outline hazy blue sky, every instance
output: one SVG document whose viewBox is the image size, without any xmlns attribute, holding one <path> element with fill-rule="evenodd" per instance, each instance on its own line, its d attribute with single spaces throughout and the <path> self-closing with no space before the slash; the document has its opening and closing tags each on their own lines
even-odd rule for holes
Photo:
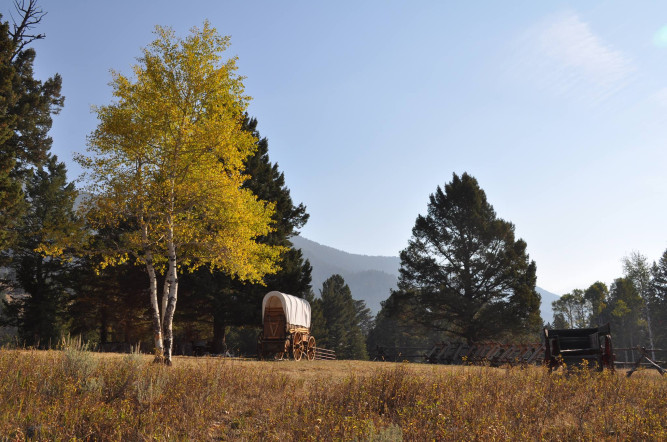
<svg viewBox="0 0 667 442">
<path fill-rule="evenodd" d="M 475 175 L 499 217 L 512 221 L 538 267 L 538 286 L 560 294 L 601 281 L 609 284 L 622 274 L 621 258 L 635 250 L 656 261 L 667 247 L 667 30 L 667 2 L 589 1 L 585 2 L 533 1 L 500 2 L 390 1 L 323 2 L 305 1 L 43 1 L 47 14 L 40 29 L 48 38 L 35 44 L 37 75 L 43 79 L 57 72 L 62 75 L 66 105 L 53 126 L 54 152 L 67 163 L 72 179 L 80 173 L 72 160 L 72 153 L 85 151 L 86 136 L 97 126 L 89 106 L 110 103 L 109 68 L 128 73 L 135 59 L 151 40 L 155 24 L 171 26 L 181 35 L 207 18 L 221 33 L 233 37 L 229 56 L 235 55 L 248 92 L 254 98 L 249 112 L 259 120 L 259 131 L 269 139 L 271 160 L 279 162 L 296 202 L 305 202 L 311 217 L 302 234 L 309 239 L 349 252 L 373 255 L 397 255 L 407 244 L 417 214 L 425 213 L 429 194 L 451 180 L 452 172 Z M 0 10 L 7 20 L 10 1 Z"/>
</svg>

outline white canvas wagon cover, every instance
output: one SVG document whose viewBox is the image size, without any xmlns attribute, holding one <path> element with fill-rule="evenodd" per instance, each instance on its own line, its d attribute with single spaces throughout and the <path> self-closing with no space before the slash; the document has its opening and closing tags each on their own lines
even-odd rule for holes
<svg viewBox="0 0 667 442">
<path fill-rule="evenodd" d="M 271 291 L 264 296 L 262 304 L 262 322 L 264 322 L 264 316 L 267 306 L 270 308 L 282 307 L 282 309 L 285 314 L 287 325 L 310 328 L 311 318 L 311 307 L 307 300 L 290 295 L 282 293 L 278 291 Z"/>
</svg>

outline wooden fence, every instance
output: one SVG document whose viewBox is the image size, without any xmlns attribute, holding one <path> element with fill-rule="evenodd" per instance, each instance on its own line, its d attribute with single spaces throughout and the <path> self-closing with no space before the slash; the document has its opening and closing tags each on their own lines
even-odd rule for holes
<svg viewBox="0 0 667 442">
<path fill-rule="evenodd" d="M 471 344 L 456 342 L 440 342 L 424 355 L 426 360 L 431 363 L 452 364 L 474 364 L 496 366 L 505 365 L 542 363 L 544 359 L 545 347 L 542 343 L 514 344 L 506 344 L 494 342 L 486 342 Z"/>
<path fill-rule="evenodd" d="M 327 349 L 319 347 L 315 347 L 315 360 L 336 360 L 336 355 L 334 350 Z"/>
<path fill-rule="evenodd" d="M 642 352 L 636 347 L 629 347 L 627 348 L 614 348 L 615 358 L 615 365 L 622 367 L 633 366 L 637 360 L 642 357 Z M 643 350 L 651 357 L 651 359 L 656 363 L 662 366 L 667 365 L 667 349 L 649 349 L 651 348 Z"/>
</svg>

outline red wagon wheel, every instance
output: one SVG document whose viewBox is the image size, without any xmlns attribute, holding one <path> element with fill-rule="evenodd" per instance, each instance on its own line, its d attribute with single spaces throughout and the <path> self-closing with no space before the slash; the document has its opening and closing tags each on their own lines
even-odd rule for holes
<svg viewBox="0 0 667 442">
<path fill-rule="evenodd" d="M 316 341 L 314 337 L 312 336 L 311 335 L 308 341 L 306 353 L 307 353 L 307 358 L 310 362 L 311 361 L 315 359 Z"/>
<path fill-rule="evenodd" d="M 302 336 L 300 332 L 296 332 L 293 337 L 292 350 L 293 356 L 296 361 L 299 361 L 301 358 L 303 353 L 302 348 Z"/>
</svg>

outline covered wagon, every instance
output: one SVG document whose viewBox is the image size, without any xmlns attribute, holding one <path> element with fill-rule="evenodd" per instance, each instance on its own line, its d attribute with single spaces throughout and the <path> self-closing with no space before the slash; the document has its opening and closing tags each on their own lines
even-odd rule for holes
<svg viewBox="0 0 667 442">
<path fill-rule="evenodd" d="M 311 317 L 311 308 L 309 303 L 304 299 L 276 291 L 271 291 L 264 296 L 262 304 L 262 315 L 263 329 L 258 336 L 257 345 L 257 351 L 259 359 L 293 357 L 297 362 L 305 355 L 308 360 L 315 359 L 316 342 L 314 337 L 310 335 Z"/>
</svg>

